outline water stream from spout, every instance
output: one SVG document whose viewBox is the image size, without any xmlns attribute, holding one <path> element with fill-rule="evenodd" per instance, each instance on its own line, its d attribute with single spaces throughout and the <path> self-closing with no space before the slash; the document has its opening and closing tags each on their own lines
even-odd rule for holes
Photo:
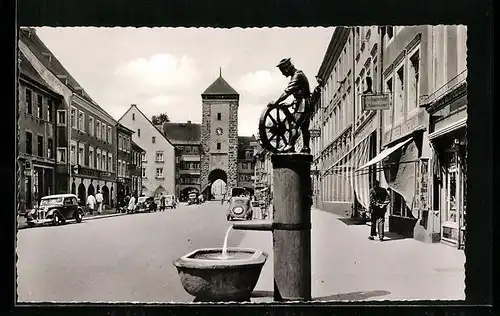
<svg viewBox="0 0 500 316">
<path fill-rule="evenodd" d="M 228 237 L 229 233 L 232 228 L 232 226 L 230 226 L 227 230 L 224 241 L 222 251 L 221 259 L 225 259 L 229 258 L 228 254 L 227 253 L 227 245 Z"/>
</svg>

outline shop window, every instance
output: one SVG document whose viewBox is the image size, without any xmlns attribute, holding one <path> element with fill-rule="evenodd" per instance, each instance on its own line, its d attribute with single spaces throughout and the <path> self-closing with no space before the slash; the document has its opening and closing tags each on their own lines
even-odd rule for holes
<svg viewBox="0 0 500 316">
<path fill-rule="evenodd" d="M 398 193 L 392 190 L 391 189 L 392 206 L 391 210 L 392 210 L 391 214 L 395 216 L 405 217 L 410 218 L 414 218 L 410 209 L 406 204 L 406 203 L 403 197 Z"/>
</svg>

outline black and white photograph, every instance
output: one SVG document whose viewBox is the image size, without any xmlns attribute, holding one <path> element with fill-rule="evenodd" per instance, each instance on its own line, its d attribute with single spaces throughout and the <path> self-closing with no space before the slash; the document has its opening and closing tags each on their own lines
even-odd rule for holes
<svg viewBox="0 0 500 316">
<path fill-rule="evenodd" d="M 391 25 L 311 27 L 194 28 L 186 27 L 20 27 L 18 33 L 16 192 L 17 303 L 231 303 L 418 301 L 465 301 L 467 229 L 467 102 L 467 26 L 459 24 L 436 25 Z"/>
</svg>

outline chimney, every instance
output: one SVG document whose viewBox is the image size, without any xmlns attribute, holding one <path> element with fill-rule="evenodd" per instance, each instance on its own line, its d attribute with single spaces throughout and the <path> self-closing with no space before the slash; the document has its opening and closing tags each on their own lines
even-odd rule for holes
<svg viewBox="0 0 500 316">
<path fill-rule="evenodd" d="M 187 124 L 191 124 L 192 123 L 189 119 L 187 122 Z"/>
</svg>

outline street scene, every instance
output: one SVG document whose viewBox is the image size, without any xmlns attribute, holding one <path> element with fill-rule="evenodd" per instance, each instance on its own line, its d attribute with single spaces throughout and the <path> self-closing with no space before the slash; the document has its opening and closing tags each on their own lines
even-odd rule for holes
<svg viewBox="0 0 500 316">
<path fill-rule="evenodd" d="M 148 303 L 324 301 L 465 300 L 465 275 L 467 164 L 467 27 L 460 25 L 422 25 L 268 29 L 104 28 L 21 27 L 19 31 L 16 192 L 17 218 L 17 302 L 139 302 Z"/>
</svg>

